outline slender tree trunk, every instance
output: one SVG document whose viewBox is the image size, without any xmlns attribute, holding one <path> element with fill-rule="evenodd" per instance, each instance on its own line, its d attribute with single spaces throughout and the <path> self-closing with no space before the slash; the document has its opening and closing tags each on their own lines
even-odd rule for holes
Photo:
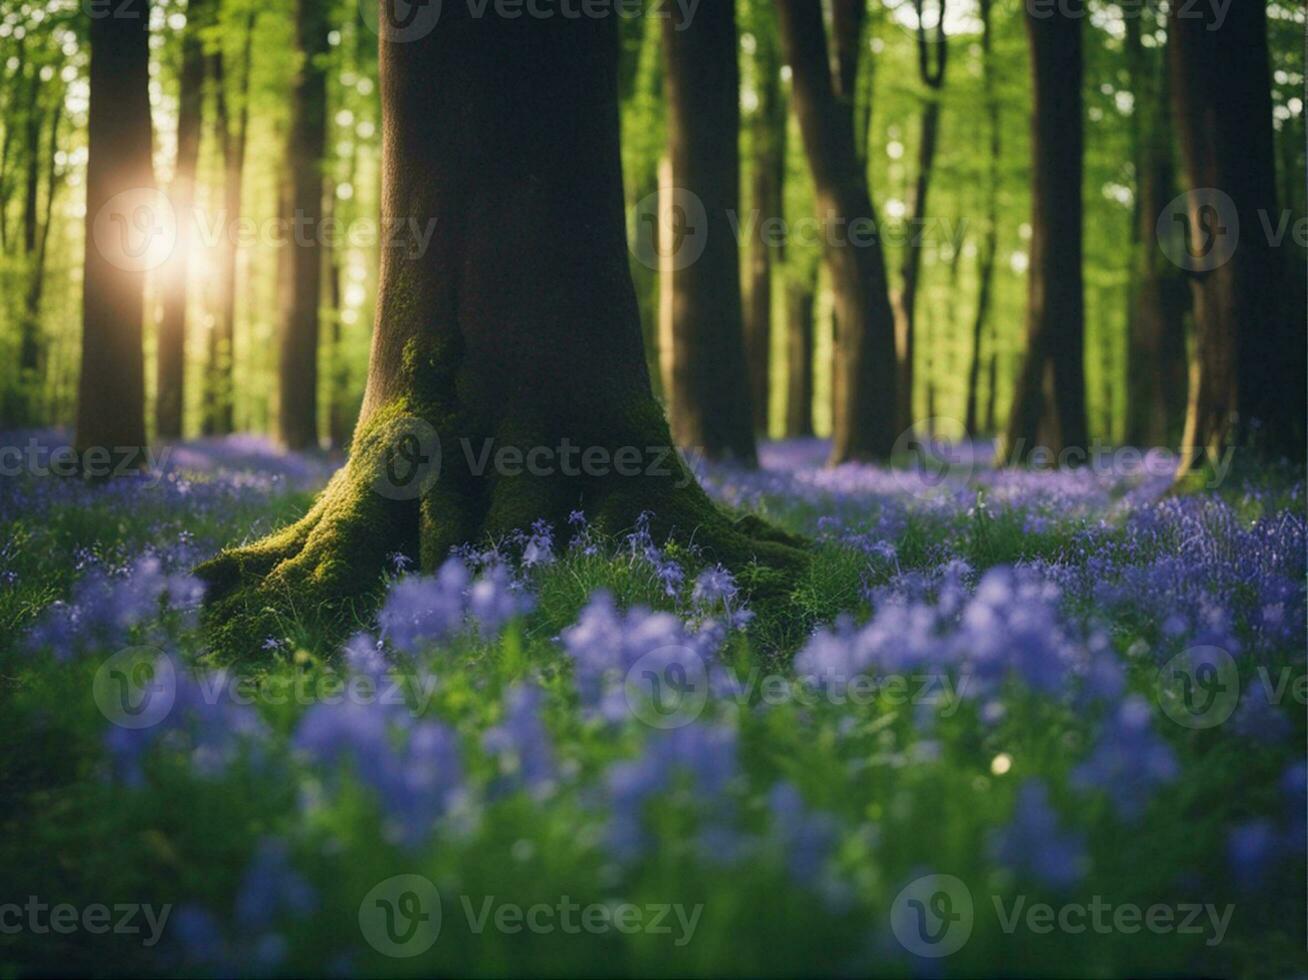
<svg viewBox="0 0 1308 980">
<path fill-rule="evenodd" d="M 208 615 L 214 645 L 251 655 L 260 641 L 268 603 L 293 595 L 297 605 L 322 616 L 335 609 L 347 628 L 395 551 L 417 556 L 428 569 L 443 563 L 452 545 L 501 536 L 539 519 L 561 528 L 575 509 L 599 526 L 617 532 L 651 511 L 653 534 L 670 531 L 699 545 L 709 560 L 791 567 L 801 556 L 755 522 L 734 524 L 712 506 L 672 453 L 668 426 L 650 387 L 627 251 L 618 121 L 616 20 L 469 17 L 459 5 L 447 5 L 438 29 L 411 43 L 381 41 L 380 73 L 383 114 L 383 220 L 436 226 L 428 250 L 382 249 L 377 313 L 367 387 L 349 460 L 304 520 L 263 542 L 225 554 L 200 570 L 211 586 Z M 487 445 L 496 460 L 478 463 Z M 430 465 L 441 447 L 439 473 Z"/>
<path fill-rule="evenodd" d="M 770 241 L 771 225 L 783 217 L 787 113 L 780 75 L 780 58 L 770 31 L 764 30 L 756 34 L 756 66 L 758 102 L 751 124 L 754 153 L 752 181 L 752 213 L 749 221 L 741 224 L 752 229 L 749 247 L 749 277 L 745 335 L 755 432 L 765 437 L 769 431 L 770 359 L 773 313 L 772 299 L 773 269 L 782 257 L 773 253 L 780 249 Z"/>
<path fill-rule="evenodd" d="M 1221 23 L 1205 7 L 1182 17 L 1174 6 L 1169 24 L 1171 83 L 1182 158 L 1190 187 L 1188 264 L 1192 273 L 1196 357 L 1191 369 L 1191 385 L 1183 446 L 1188 450 L 1206 450 L 1212 460 L 1239 444 L 1302 462 L 1304 451 L 1304 332 L 1300 309 L 1290 316 L 1279 305 L 1283 280 L 1280 255 L 1274 249 L 1261 223 L 1277 215 L 1265 4 L 1232 4 Z M 1182 475 L 1196 457 L 1183 452 Z M 1232 237 L 1238 227 L 1238 249 Z"/>
<path fill-rule="evenodd" d="M 815 321 L 814 313 L 817 269 L 813 268 L 805 272 L 796 270 L 787 279 L 787 395 L 786 434 L 790 438 L 813 436 Z"/>
<path fill-rule="evenodd" d="M 246 19 L 240 70 L 236 87 L 237 117 L 233 133 L 226 76 L 226 59 L 221 50 L 213 54 L 211 74 L 216 92 L 214 122 L 224 167 L 223 228 L 215 277 L 216 292 L 215 329 L 211 332 L 206 371 L 204 430 L 207 435 L 225 435 L 234 431 L 234 350 L 236 307 L 237 229 L 242 213 L 242 195 L 249 117 L 249 89 L 253 35 L 256 15 L 252 12 Z"/>
<path fill-rule="evenodd" d="M 730 458 L 752 464 L 756 456 L 744 344 L 739 248 L 733 225 L 739 214 L 739 77 L 734 4 L 721 3 L 702 7 L 688 28 L 668 18 L 663 20 L 664 80 L 668 111 L 667 131 L 674 192 L 683 197 L 676 220 L 685 227 L 674 227 L 672 286 L 673 366 L 672 430 L 679 445 L 695 448 L 711 458 Z"/>
<path fill-rule="evenodd" d="M 182 41 L 175 175 L 170 197 L 177 216 L 177 235 L 174 250 L 163 274 L 163 306 L 159 327 L 157 360 L 156 433 L 159 438 L 172 439 L 181 437 L 184 415 L 186 318 L 189 262 L 194 224 L 195 179 L 203 114 L 204 54 L 200 32 L 209 24 L 206 0 L 189 0 L 185 32 Z"/>
<path fill-rule="evenodd" d="M 138 3 L 122 16 L 90 18 L 90 77 L 82 354 L 75 444 L 80 453 L 94 448 L 133 454 L 132 462 L 141 462 L 138 450 L 145 446 L 143 354 L 142 341 L 144 270 L 136 260 L 151 243 L 139 238 L 154 235 L 158 217 L 152 210 L 152 128 L 148 90 L 149 66 L 148 4 Z"/>
<path fill-rule="evenodd" d="M 323 164 L 326 134 L 326 74 L 320 58 L 327 50 L 328 18 L 318 0 L 296 0 L 296 41 L 303 58 L 292 92 L 292 111 L 287 160 L 290 171 L 290 219 L 297 232 L 291 244 L 290 304 L 281 330 L 279 373 L 279 431 L 282 442 L 291 450 L 318 446 L 317 405 L 319 338 L 319 311 L 322 295 L 323 252 L 318 241 L 323 205 Z"/>
<path fill-rule="evenodd" d="M 904 252 L 901 270 L 901 286 L 896 305 L 896 341 L 899 370 L 897 385 L 899 428 L 904 431 L 913 425 L 913 399 L 915 359 L 914 326 L 921 261 L 920 236 L 926 220 L 929 192 L 938 143 L 941 105 L 940 99 L 947 63 L 948 45 L 944 24 L 947 6 L 944 0 L 940 2 L 934 39 L 928 39 L 922 0 L 914 0 L 917 28 L 919 74 L 926 91 L 918 152 L 918 165 L 909 230 L 910 236 Z M 928 419 L 935 416 L 928 411 Z"/>
<path fill-rule="evenodd" d="M 29 261 L 35 250 L 39 223 L 38 209 L 40 169 L 41 97 L 42 84 L 40 79 L 41 65 L 33 62 L 27 97 L 24 119 L 24 150 L 25 170 L 23 212 L 23 254 Z"/>
<path fill-rule="evenodd" d="M 44 214 L 31 263 L 24 303 L 19 363 L 27 400 L 27 421 L 38 422 L 45 345 L 40 331 L 40 310 L 45 284 L 46 259 L 50 232 L 53 221 L 53 203 L 59 180 L 59 171 L 57 165 L 58 135 L 63 109 L 62 93 L 55 99 L 51 115 L 47 156 Z"/>
<path fill-rule="evenodd" d="M 998 240 L 998 177 L 1002 143 L 1002 132 L 1000 124 L 1000 102 L 996 95 L 993 47 L 992 0 L 980 0 L 980 13 L 982 24 L 982 66 L 984 95 L 989 132 L 985 200 L 985 228 L 978 252 L 978 300 L 972 331 L 972 353 L 969 366 L 965 414 L 965 428 L 970 437 L 979 434 L 978 391 L 983 352 L 983 338 L 992 300 L 993 279 Z M 993 398 L 989 398 L 988 428 L 993 425 Z"/>
<path fill-rule="evenodd" d="M 844 21 L 837 21 L 838 78 L 833 81 L 820 5 L 807 0 L 777 0 L 783 46 L 793 74 L 793 101 L 814 179 L 819 211 L 826 228 L 827 256 L 835 297 L 836 336 L 833 385 L 833 462 L 888 457 L 896 440 L 896 364 L 893 323 L 884 258 L 865 172 L 855 142 L 852 94 L 857 78 L 855 55 L 861 45 L 848 43 L 848 36 L 861 37 L 861 32 L 840 24 L 859 23 L 856 11 L 862 4 L 838 4 L 834 11 L 844 11 Z"/>
<path fill-rule="evenodd" d="M 1028 10 L 1025 16 L 1033 66 L 1034 113 L 1032 131 L 1033 167 L 1033 207 L 1028 284 L 1027 349 L 1010 415 L 1005 451 L 1009 462 L 1023 461 L 1040 444 L 1053 453 L 1088 445 L 1084 372 L 1084 302 L 1082 272 L 1082 176 L 1083 170 L 1082 23 L 1084 11 L 1081 0 L 1071 0 L 1056 12 Z"/>
<path fill-rule="evenodd" d="M 6 123 L 3 140 L 0 140 L 0 251 L 7 251 L 9 246 L 7 214 L 12 185 L 11 165 L 15 126 Z M 5 101 L 5 109 L 8 120 L 15 119 L 14 102 L 17 98 L 20 87 L 19 82 L 23 75 L 25 59 L 25 43 L 20 39 L 16 46 L 16 52 L 13 59 L 16 63 L 12 71 L 5 80 L 5 89 L 8 95 Z"/>
<path fill-rule="evenodd" d="M 1129 317 L 1126 441 L 1135 445 L 1175 445 L 1180 437 L 1185 418 L 1187 374 L 1184 315 L 1188 304 L 1188 288 L 1177 267 L 1166 259 L 1157 234 L 1158 218 L 1176 194 L 1165 54 L 1152 52 L 1143 46 L 1138 18 L 1127 18 L 1127 49 L 1137 107 L 1132 119 L 1137 188 L 1133 235 L 1135 251 Z M 1181 228 L 1167 228 L 1169 235 L 1184 234 Z"/>
</svg>

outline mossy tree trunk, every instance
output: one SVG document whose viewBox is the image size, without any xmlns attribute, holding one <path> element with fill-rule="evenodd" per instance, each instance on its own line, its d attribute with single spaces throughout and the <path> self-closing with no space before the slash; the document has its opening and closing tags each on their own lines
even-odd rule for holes
<svg viewBox="0 0 1308 980">
<path fill-rule="evenodd" d="M 651 511 L 653 529 L 702 545 L 705 556 L 741 568 L 756 560 L 770 566 L 794 567 L 802 555 L 756 521 L 732 522 L 713 506 L 673 453 L 669 428 L 651 389 L 626 245 L 618 117 L 616 24 L 613 19 L 552 20 L 472 18 L 448 6 L 437 28 L 419 41 L 381 44 L 380 69 L 383 122 L 382 220 L 390 227 L 435 228 L 428 248 L 383 247 L 376 319 L 366 392 L 349 460 L 304 520 L 255 545 L 223 554 L 200 570 L 212 587 L 210 608 L 219 646 L 252 652 L 272 621 L 268 607 L 344 617 L 364 604 L 397 551 L 433 569 L 459 544 L 502 535 L 543 519 L 561 528 L 576 509 L 602 528 L 620 531 Z"/>
</svg>

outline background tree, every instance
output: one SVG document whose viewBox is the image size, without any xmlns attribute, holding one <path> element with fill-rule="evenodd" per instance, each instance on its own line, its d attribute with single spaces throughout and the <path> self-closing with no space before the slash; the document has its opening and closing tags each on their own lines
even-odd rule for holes
<svg viewBox="0 0 1308 980">
<path fill-rule="evenodd" d="M 291 117 L 287 157 L 290 180 L 288 217 L 296 231 L 290 244 L 289 300 L 280 340 L 279 434 L 283 443 L 290 449 L 310 448 L 318 443 L 317 414 L 318 396 L 319 319 L 324 255 L 319 241 L 323 215 L 323 169 L 327 122 L 326 76 L 324 63 L 330 26 L 325 5 L 313 0 L 296 0 L 296 38 L 302 60 L 292 92 Z"/>
<path fill-rule="evenodd" d="M 1032 207 L 1026 353 L 1009 420 L 1005 452 L 1011 462 L 1021 461 L 1041 445 L 1056 454 L 1066 448 L 1087 447 L 1089 440 L 1085 403 L 1084 354 L 1084 301 L 1082 277 L 1083 77 L 1082 48 L 1083 3 L 1074 0 L 1057 10 L 1027 9 L 1025 15 L 1031 55 L 1034 108 L 1032 124 Z"/>
<path fill-rule="evenodd" d="M 163 304 L 158 333 L 156 401 L 156 433 L 159 438 L 178 438 L 183 429 L 185 373 L 186 320 L 192 235 L 196 222 L 193 215 L 196 171 L 203 117 L 205 58 L 202 33 L 209 25 L 208 0 L 189 0 L 186 10 L 186 26 L 182 42 L 177 125 L 177 149 L 174 177 L 169 196 L 178 218 L 175 246 L 163 276 Z"/>
<path fill-rule="evenodd" d="M 229 81 L 228 60 L 224 44 L 219 44 L 210 57 L 214 93 L 214 126 L 223 170 L 222 209 L 225 233 L 219 243 L 214 287 L 215 297 L 215 327 L 210 333 L 205 371 L 206 377 L 202 428 L 209 435 L 227 434 L 234 430 L 234 363 L 238 240 L 233 230 L 240 226 L 243 210 L 243 187 L 250 115 L 250 90 L 256 10 L 242 11 L 223 10 L 225 22 L 237 27 L 241 46 L 235 79 Z"/>
<path fill-rule="evenodd" d="M 1134 103 L 1131 132 L 1136 187 L 1133 241 L 1136 258 L 1133 268 L 1128 325 L 1128 385 L 1126 442 L 1136 445 L 1176 445 L 1181 435 L 1186 407 L 1187 363 L 1184 317 L 1188 307 L 1188 287 L 1179 268 L 1165 256 L 1174 246 L 1159 242 L 1158 219 L 1177 192 L 1173 160 L 1173 137 L 1168 92 L 1165 48 L 1144 46 L 1142 27 L 1156 32 L 1161 14 L 1153 3 L 1143 7 L 1140 17 L 1127 18 L 1125 40 Z M 1183 235 L 1182 229 L 1169 225 L 1165 230 L 1170 236 Z"/>
<path fill-rule="evenodd" d="M 1302 461 L 1304 450 L 1304 331 L 1299 309 L 1292 317 L 1282 309 L 1282 258 L 1274 248 L 1264 223 L 1277 217 L 1270 71 L 1267 44 L 1267 10 L 1263 4 L 1232 5 L 1219 22 L 1211 11 L 1173 11 L 1169 22 L 1171 83 L 1182 158 L 1190 187 L 1188 255 L 1196 262 L 1192 284 L 1195 330 L 1195 357 L 1183 445 L 1206 449 L 1214 459 L 1231 446 L 1243 444 Z M 1195 458 L 1190 454 L 1181 464 L 1182 474 Z"/>
<path fill-rule="evenodd" d="M 928 32 L 923 0 L 912 0 L 915 15 L 919 76 L 925 90 L 921 121 L 916 182 L 912 200 L 910 236 L 918 236 L 925 225 L 929 193 L 939 137 L 941 107 L 940 94 L 944 83 L 948 54 L 945 20 L 947 13 L 947 0 L 939 0 L 934 32 Z M 896 330 L 899 371 L 897 386 L 899 429 L 904 430 L 913 425 L 914 357 L 914 324 L 917 302 L 922 246 L 920 238 L 911 237 L 904 251 L 901 269 L 901 285 L 896 304 Z M 928 411 L 928 419 L 935 413 Z"/>
<path fill-rule="evenodd" d="M 668 153 L 674 189 L 702 207 L 705 227 L 697 228 L 699 207 L 678 202 L 673 233 L 679 239 L 670 246 L 700 251 L 698 258 L 677 253 L 671 271 L 672 372 L 669 396 L 672 430 L 678 444 L 696 449 L 711 458 L 729 457 L 753 464 L 755 457 L 752 414 L 744 348 L 739 249 L 733 222 L 739 215 L 739 74 L 734 3 L 722 3 L 702 7 L 687 25 L 663 17 L 664 82 L 667 105 Z"/>
<path fill-rule="evenodd" d="M 991 306 L 995 264 L 998 246 L 999 200 L 999 169 L 1002 150 L 1002 131 L 1000 117 L 1000 102 L 996 89 L 994 49 L 993 0 L 979 0 L 981 32 L 982 83 L 987 125 L 987 147 L 985 183 L 985 210 L 983 234 L 978 248 L 976 309 L 972 327 L 964 426 L 967 433 L 975 437 L 981 430 L 978 412 L 978 392 L 983 354 L 983 339 Z M 990 389 L 987 402 L 986 431 L 994 431 L 994 368 L 996 356 L 992 337 L 990 348 Z"/>
<path fill-rule="evenodd" d="M 769 3 L 756 3 L 750 6 L 753 45 L 752 76 L 755 104 L 748 123 L 751 152 L 751 198 L 749 212 L 740 228 L 749 230 L 748 273 L 745 308 L 745 340 L 755 432 L 766 436 L 769 428 L 770 391 L 773 308 L 773 270 L 784 259 L 783 246 L 769 238 L 784 217 L 784 188 L 786 165 L 787 103 L 781 78 L 782 61 L 776 36 L 775 14 Z"/>
<path fill-rule="evenodd" d="M 815 184 L 819 214 L 825 226 L 828 265 L 831 272 L 837 330 L 833 391 L 832 462 L 887 457 L 895 441 L 896 367 L 893 324 L 884 259 L 864 167 L 855 140 L 854 94 L 857 86 L 863 3 L 838 0 L 833 5 L 837 58 L 833 75 L 820 5 L 800 0 L 777 0 L 782 45 L 793 74 L 793 101 Z M 854 224 L 867 240 L 852 248 L 847 237 Z"/>
<path fill-rule="evenodd" d="M 111 15 L 90 17 L 90 99 L 88 124 L 82 349 L 75 446 L 80 453 L 93 448 L 127 452 L 145 446 L 144 366 L 142 345 L 144 271 L 134 260 L 153 245 L 162 220 L 156 199 L 147 192 L 153 188 L 152 129 L 149 95 L 149 8 L 145 0 L 137 0 Z"/>
</svg>

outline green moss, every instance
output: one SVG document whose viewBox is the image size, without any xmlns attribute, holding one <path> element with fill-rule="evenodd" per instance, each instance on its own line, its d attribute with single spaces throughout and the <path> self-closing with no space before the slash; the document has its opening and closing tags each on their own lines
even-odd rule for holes
<svg viewBox="0 0 1308 980">
<path fill-rule="evenodd" d="M 602 533 L 621 534 L 648 512 L 656 541 L 673 540 L 706 563 L 720 563 L 732 570 L 753 599 L 786 600 L 809 562 L 804 543 L 752 516 L 734 518 L 716 506 L 672 454 L 657 473 L 566 475 L 499 474 L 470 467 L 459 441 L 472 427 L 451 408 L 448 392 L 441 401 L 400 399 L 373 413 L 356 435 L 349 462 L 337 473 L 305 518 L 260 541 L 224 552 L 196 570 L 211 588 L 204 618 L 211 646 L 219 660 L 256 658 L 269 635 L 328 648 L 371 620 L 391 556 L 400 552 L 430 571 L 446 559 L 452 546 L 498 539 L 543 519 L 561 530 L 572 510 L 581 509 Z M 396 446 L 417 431 L 435 434 L 444 450 L 438 477 L 418 499 L 399 499 L 385 476 Z M 659 405 L 649 398 L 632 407 L 622 431 L 643 433 L 647 438 L 585 442 L 608 447 L 670 445 Z M 526 422 L 487 434 L 495 448 L 550 445 L 547 426 Z M 405 372 L 428 373 L 425 354 L 412 342 L 404 349 Z"/>
</svg>

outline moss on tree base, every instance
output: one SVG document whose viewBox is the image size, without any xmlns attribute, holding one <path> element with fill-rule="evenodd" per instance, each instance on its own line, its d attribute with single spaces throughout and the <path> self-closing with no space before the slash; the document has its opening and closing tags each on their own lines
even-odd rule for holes
<svg viewBox="0 0 1308 980">
<path fill-rule="evenodd" d="M 533 474 L 476 467 L 464 444 L 521 450 L 551 445 L 528 432 L 499 430 L 471 441 L 457 433 L 471 431 L 465 422 L 426 404 L 400 399 L 373 413 L 356 435 L 351 455 L 303 519 L 254 543 L 226 550 L 196 570 L 209 587 L 203 619 L 209 645 L 218 660 L 245 660 L 268 656 L 263 647 L 269 636 L 331 646 L 370 622 L 381 596 L 384 576 L 397 552 L 433 571 L 456 545 L 498 540 L 541 519 L 562 530 L 573 511 L 580 510 L 600 533 L 617 534 L 634 527 L 645 513 L 656 541 L 673 540 L 708 562 L 730 568 L 754 599 L 778 599 L 788 594 L 809 560 L 804 542 L 752 516 L 734 518 L 716 506 L 670 450 L 640 473 Z M 651 398 L 619 430 L 644 431 L 654 438 L 635 440 L 603 439 L 606 452 L 625 446 L 669 446 L 661 411 Z M 412 462 L 413 449 L 430 469 L 406 474 L 420 483 L 414 492 L 396 483 L 394 467 Z M 445 456 L 434 466 L 430 460 L 432 434 Z"/>
</svg>

